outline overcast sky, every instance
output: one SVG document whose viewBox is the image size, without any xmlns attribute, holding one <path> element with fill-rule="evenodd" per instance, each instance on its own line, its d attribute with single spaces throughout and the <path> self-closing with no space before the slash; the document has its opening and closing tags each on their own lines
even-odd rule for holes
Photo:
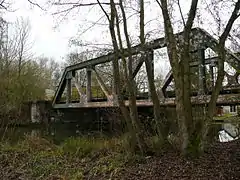
<svg viewBox="0 0 240 180">
<path fill-rule="evenodd" d="M 57 16 L 52 16 L 51 13 L 56 12 L 57 8 L 48 8 L 46 12 L 37 7 L 33 7 L 27 0 L 14 0 L 12 6 L 13 12 L 6 12 L 3 16 L 8 22 L 12 23 L 17 20 L 17 18 L 23 17 L 25 19 L 29 19 L 31 26 L 31 38 L 33 42 L 33 48 L 32 50 L 36 57 L 37 56 L 53 57 L 57 61 L 63 61 L 64 57 L 68 53 L 75 50 L 69 46 L 69 38 L 75 37 L 86 42 L 93 43 L 102 43 L 111 44 L 110 34 L 107 30 L 108 26 L 104 25 L 106 18 L 105 20 L 104 14 L 95 13 L 100 10 L 98 6 L 94 7 L 86 8 L 84 7 L 79 10 L 81 11 L 75 11 L 66 18 L 68 19 L 60 22 L 62 23 L 57 23 L 60 18 Z M 158 28 L 158 24 L 156 19 L 153 19 L 153 15 L 157 19 L 158 12 L 154 10 L 150 3 L 146 10 L 152 12 L 150 16 L 146 17 L 146 23 L 150 20 L 149 25 L 146 29 L 147 32 L 149 27 L 149 31 L 153 32 Z M 129 25 L 129 34 L 134 36 L 136 26 L 134 22 Z M 46 7 L 44 2 L 45 0 L 36 0 L 33 2 L 39 2 L 39 4 L 44 5 L 41 7 Z M 99 24 L 93 27 L 92 28 L 92 24 L 97 20 Z M 57 28 L 53 28 L 57 25 L 59 25 Z M 155 68 L 159 68 L 156 65 Z"/>
<path fill-rule="evenodd" d="M 62 57 L 69 51 L 68 42 L 69 38 L 75 34 L 77 30 L 74 25 L 70 20 L 68 23 L 62 23 L 60 28 L 54 29 L 55 24 L 55 18 L 49 13 L 47 13 L 36 7 L 32 7 L 27 0 L 15 0 L 12 4 L 12 8 L 15 12 L 8 12 L 4 14 L 5 19 L 10 22 L 14 22 L 18 17 L 29 18 L 31 25 L 31 38 L 34 42 L 33 47 L 33 51 L 36 56 L 43 55 L 47 57 L 52 57 L 57 60 L 61 60 Z"/>
<path fill-rule="evenodd" d="M 34 7 L 26 0 L 12 0 L 12 8 L 15 12 L 8 12 L 4 14 L 4 17 L 7 21 L 14 22 L 18 17 L 29 18 L 32 29 L 31 28 L 32 40 L 34 41 L 33 50 L 36 56 L 42 55 L 48 57 L 52 57 L 58 61 L 62 61 L 63 57 L 73 49 L 69 47 L 69 39 L 73 37 L 91 43 L 107 43 L 111 44 L 110 34 L 107 30 L 109 26 L 103 25 L 106 23 L 104 15 L 99 8 L 99 6 L 83 7 L 71 13 L 67 16 L 67 20 L 57 23 L 59 19 L 59 16 L 53 16 L 50 14 L 57 11 L 56 7 L 52 6 L 47 7 L 45 2 L 49 0 L 31 0 L 34 2 L 38 2 L 43 7 L 47 9 L 47 12 L 42 11 L 39 7 Z M 162 18 L 160 13 L 160 9 L 154 0 L 146 1 L 145 8 L 145 21 L 147 25 L 145 27 L 146 32 L 150 33 L 151 38 L 163 37 L 163 27 Z M 200 19 L 196 18 L 195 26 L 199 26 L 212 34 L 218 34 L 216 27 L 213 23 L 211 16 L 205 7 L 208 0 L 200 1 L 199 7 L 203 7 L 200 14 L 201 18 Z M 127 20 L 132 22 L 128 24 L 129 32 L 132 41 L 138 40 L 138 31 L 136 31 L 138 23 L 138 19 L 133 16 Z M 175 6 L 174 30 L 177 31 L 181 30 L 181 26 L 178 23 L 181 19 L 178 8 Z M 169 64 L 167 61 L 159 60 L 156 64 L 155 68 L 161 69 L 161 71 L 166 68 L 169 69 Z M 230 15 L 231 8 L 227 7 L 219 7 L 223 10 L 220 11 L 223 21 L 226 17 Z M 187 14 L 190 6 L 188 2 L 190 0 L 181 0 L 181 6 L 184 14 Z M 130 1 L 134 4 L 129 5 L 136 9 L 138 8 L 134 3 L 136 1 Z M 125 10 L 134 12 L 134 10 L 130 8 Z M 93 26 L 93 22 L 97 22 L 97 25 Z M 59 23 L 59 27 L 54 29 L 54 28 Z M 70 1 L 74 3 L 74 0 Z"/>
</svg>

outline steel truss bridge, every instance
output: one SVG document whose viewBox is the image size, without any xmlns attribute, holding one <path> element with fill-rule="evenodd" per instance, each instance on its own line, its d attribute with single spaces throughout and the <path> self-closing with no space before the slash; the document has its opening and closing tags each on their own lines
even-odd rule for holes
<svg viewBox="0 0 240 180">
<path fill-rule="evenodd" d="M 102 56 L 76 64 L 66 67 L 52 102 L 52 106 L 57 109 L 66 108 L 90 108 L 113 107 L 117 107 L 118 105 L 116 100 L 117 96 L 112 89 L 114 89 L 111 80 L 106 81 L 100 71 L 106 64 L 108 64 L 117 59 L 121 62 L 121 57 L 116 57 L 116 53 L 112 52 Z M 191 60 L 190 66 L 193 73 L 195 84 L 192 94 L 192 104 L 202 104 L 206 103 L 210 100 L 211 90 L 213 88 L 216 78 L 214 75 L 214 70 L 216 70 L 218 59 L 217 55 L 206 58 L 207 49 L 211 49 L 216 54 L 218 41 L 205 31 L 199 28 L 195 28 L 191 30 L 190 49 Z M 240 104 L 240 78 L 239 74 L 240 66 L 240 58 L 236 55 L 226 48 L 226 62 L 231 68 L 235 69 L 235 74 L 230 74 L 225 70 L 225 83 L 223 86 L 217 101 L 217 105 L 235 105 Z M 144 54 L 140 45 L 133 46 L 130 53 L 123 49 L 121 56 L 128 57 L 131 55 L 134 56 L 134 64 L 133 75 L 135 78 L 145 61 L 152 61 L 152 73 L 154 68 L 154 51 L 166 47 L 165 37 L 150 41 L 144 48 Z M 159 99 L 162 106 L 175 106 L 175 96 L 173 84 L 173 78 L 172 71 L 169 71 L 161 86 L 161 90 L 159 94 Z M 141 93 L 145 96 L 138 96 L 137 101 L 137 106 L 153 106 L 149 93 Z M 97 83 L 100 90 L 103 95 L 102 98 L 94 97 L 93 92 L 97 89 L 92 85 L 93 81 Z M 77 77 L 79 71 L 83 72 L 86 77 L 85 85 L 81 85 Z M 178 43 L 183 43 L 183 33 L 179 33 L 175 35 Z M 126 105 L 130 104 L 126 97 L 125 103 Z M 124 83 L 122 87 L 126 87 Z M 74 92 L 76 97 L 74 99 Z"/>
</svg>

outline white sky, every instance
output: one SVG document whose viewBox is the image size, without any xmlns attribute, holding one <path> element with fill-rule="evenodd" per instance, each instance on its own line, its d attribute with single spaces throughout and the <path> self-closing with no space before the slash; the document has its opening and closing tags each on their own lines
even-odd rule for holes
<svg viewBox="0 0 240 180">
<path fill-rule="evenodd" d="M 42 55 L 48 57 L 52 57 L 57 61 L 62 61 L 65 55 L 73 49 L 69 47 L 69 38 L 75 37 L 79 40 L 87 41 L 91 43 L 111 43 L 110 39 L 110 35 L 107 30 L 109 26 L 99 25 L 95 26 L 88 31 L 85 30 L 92 26 L 92 22 L 98 21 L 99 24 L 105 24 L 104 18 L 100 19 L 103 15 L 98 6 L 88 8 L 82 7 L 78 10 L 74 11 L 67 16 L 67 20 L 61 22 L 59 27 L 56 29 L 53 28 L 58 24 L 56 22 L 60 16 L 54 17 L 50 14 L 58 10 L 52 6 L 47 7 L 45 2 L 49 0 L 32 0 L 33 2 L 37 2 L 48 10 L 46 13 L 37 7 L 33 7 L 27 0 L 12 0 L 12 8 L 16 11 L 4 13 L 4 17 L 7 21 L 14 22 L 18 17 L 29 18 L 32 27 L 31 32 L 34 43 L 33 46 L 33 53 L 37 56 Z M 154 0 L 148 0 L 145 5 L 145 15 L 146 13 L 145 22 L 147 23 L 146 32 L 150 32 L 151 39 L 152 38 L 162 37 L 163 31 L 163 25 L 159 7 Z M 203 28 L 213 35 L 212 31 L 217 34 L 216 30 L 216 26 L 212 24 L 212 18 L 207 12 L 208 10 L 203 8 L 201 11 L 206 11 L 201 13 L 200 12 L 201 19 L 196 21 L 195 26 L 199 26 L 199 21 L 202 21 L 200 27 Z M 129 32 L 134 41 L 138 40 L 138 30 L 136 31 L 138 23 L 135 18 L 131 18 L 129 24 Z M 164 68 L 170 69 L 167 61 L 159 60 L 156 64 L 155 68 L 160 68 L 160 71 L 168 71 Z M 175 25 L 174 30 L 177 31 L 182 30 L 178 24 L 179 19 L 180 21 L 179 11 L 175 6 Z M 183 14 L 187 14 L 189 7 L 189 0 L 181 0 L 183 10 Z M 222 9 L 223 16 L 226 17 L 230 15 L 229 8 L 231 12 L 231 8 L 225 7 L 221 7 Z M 211 0 L 205 0 L 199 2 L 201 6 L 205 7 L 204 3 Z M 132 7 L 137 8 L 133 1 Z M 130 8 L 129 12 L 134 11 Z M 74 3 L 74 0 L 70 1 Z M 87 0 L 82 2 L 88 2 Z"/>
<path fill-rule="evenodd" d="M 29 18 L 31 25 L 31 32 L 33 44 L 33 50 L 32 48 L 33 53 L 37 56 L 41 56 L 42 55 L 48 57 L 52 57 L 57 61 L 61 60 L 64 55 L 69 51 L 68 42 L 69 38 L 74 34 L 76 34 L 76 29 L 74 28 L 72 23 L 63 23 L 59 29 L 53 29 L 56 24 L 53 17 L 50 13 L 46 13 L 40 9 L 36 7 L 32 8 L 27 0 L 15 0 L 12 4 L 12 9 L 14 9 L 14 12 L 8 12 L 4 14 L 4 18 L 8 21 L 13 22 L 18 18 L 22 17 L 24 18 Z"/>
<path fill-rule="evenodd" d="M 67 20 L 62 21 L 58 27 L 54 28 L 57 24 L 58 19 L 59 21 L 59 16 L 52 16 L 51 13 L 56 11 L 57 9 L 52 6 L 47 9 L 47 12 L 42 11 L 39 7 L 33 6 L 26 0 L 12 0 L 12 6 L 13 12 L 7 12 L 2 16 L 9 22 L 13 22 L 17 20 L 17 18 L 23 17 L 25 19 L 29 19 L 31 26 L 31 33 L 33 44 L 33 48 L 32 50 L 35 56 L 39 56 L 52 57 L 57 61 L 63 61 L 64 56 L 72 50 L 69 45 L 69 39 L 73 37 L 92 43 L 102 43 L 111 44 L 110 35 L 108 31 L 108 26 L 104 25 L 98 25 L 94 27 L 87 31 L 85 30 L 92 26 L 92 22 L 94 22 L 99 19 L 98 23 L 103 24 L 105 23 L 105 17 L 101 18 L 105 14 L 95 13 L 100 10 L 98 6 L 88 8 L 84 7 L 77 11 L 73 11 L 72 13 L 67 16 Z M 148 27 L 146 27 L 146 32 L 151 31 L 156 38 L 154 31 L 159 28 L 158 23 L 157 17 L 159 16 L 159 7 L 153 7 L 151 3 L 147 3 L 146 14 L 148 11 L 152 14 L 144 19 L 146 22 L 150 21 Z M 136 22 L 129 24 L 129 32 L 131 36 L 136 37 Z M 44 7 L 46 7 L 44 1 L 48 0 L 32 0 L 33 2 L 37 2 Z M 158 69 L 159 65 L 156 64 L 154 69 Z M 157 11 L 153 10 L 157 8 Z"/>
</svg>

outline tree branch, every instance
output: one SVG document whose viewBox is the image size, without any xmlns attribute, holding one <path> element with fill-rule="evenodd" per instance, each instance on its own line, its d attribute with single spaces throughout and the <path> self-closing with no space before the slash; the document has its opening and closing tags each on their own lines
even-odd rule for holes
<svg viewBox="0 0 240 180">
<path fill-rule="evenodd" d="M 110 18 L 106 11 L 105 10 L 102 5 L 104 4 L 101 4 L 99 0 L 97 0 L 97 3 L 100 7 L 106 16 L 109 22 L 110 22 Z M 108 2 L 108 4 L 109 4 L 109 3 Z"/>
<path fill-rule="evenodd" d="M 189 41 L 189 36 L 194 20 L 194 19 L 196 15 L 198 0 L 192 0 L 191 7 L 189 11 L 189 15 L 184 29 L 184 38 L 187 38 L 184 40 Z"/>
<path fill-rule="evenodd" d="M 240 9 L 240 0 L 238 0 L 233 11 L 229 20 L 224 31 L 220 37 L 219 44 L 220 45 L 224 46 L 226 40 L 232 28 L 233 24 L 235 21 L 240 15 L 239 13 L 238 15 L 238 13 Z"/>
<path fill-rule="evenodd" d="M 33 5 L 38 7 L 39 8 L 44 11 L 47 11 L 37 3 L 34 2 L 30 0 L 27 0 L 29 3 Z"/>
<path fill-rule="evenodd" d="M 145 43 L 145 38 L 144 23 L 144 1 L 142 0 L 140 0 L 140 23 L 139 21 L 140 25 L 140 41 L 142 45 L 143 47 Z"/>
<path fill-rule="evenodd" d="M 51 14 L 54 15 L 55 15 L 63 13 L 68 12 L 78 7 L 79 6 L 72 6 L 72 7 L 65 9 L 64 10 L 53 13 Z"/>
<path fill-rule="evenodd" d="M 160 7 L 162 10 L 162 6 L 160 2 L 158 1 L 160 0 L 156 0 L 157 3 Z"/>
<path fill-rule="evenodd" d="M 177 0 L 177 3 L 179 8 L 180 14 L 183 22 L 184 28 L 186 25 L 182 11 L 180 4 L 180 2 L 181 1 Z"/>
<path fill-rule="evenodd" d="M 80 6 L 90 6 L 99 5 L 99 3 L 102 5 L 110 5 L 110 3 L 106 3 L 100 2 L 97 0 L 97 3 L 73 3 L 71 2 L 67 3 L 63 3 L 57 2 L 59 3 L 53 3 L 53 5 L 58 5 L 63 6 L 67 5 Z M 116 5 L 118 5 L 118 3 L 113 3 Z"/>
<path fill-rule="evenodd" d="M 0 7 L 6 10 L 7 10 L 7 7 L 4 5 L 5 1 L 6 0 L 2 0 L 0 3 Z"/>
</svg>

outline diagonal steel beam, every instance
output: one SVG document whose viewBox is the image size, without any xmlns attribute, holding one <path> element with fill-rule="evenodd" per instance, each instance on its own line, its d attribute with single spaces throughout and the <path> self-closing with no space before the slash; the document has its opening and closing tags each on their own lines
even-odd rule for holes
<svg viewBox="0 0 240 180">
<path fill-rule="evenodd" d="M 166 96 L 166 89 L 171 82 L 173 78 L 172 70 L 170 70 L 166 76 L 162 84 L 162 91 L 164 95 L 165 98 Z M 217 64 L 218 60 L 218 57 L 213 57 L 205 59 L 205 64 L 209 64 L 213 63 Z M 199 65 L 199 62 L 198 61 L 194 61 L 190 63 L 190 67 L 195 67 Z"/>
<path fill-rule="evenodd" d="M 111 96 L 110 92 L 102 79 L 98 73 L 95 68 L 92 68 L 95 73 L 97 81 L 101 88 L 103 92 L 107 98 L 108 101 L 112 101 L 112 94 Z"/>
<path fill-rule="evenodd" d="M 72 79 L 77 90 L 79 94 L 80 98 L 80 103 L 84 103 L 87 102 L 86 94 L 84 92 L 81 86 L 79 85 L 81 84 L 78 84 L 75 77 L 72 78 Z"/>
</svg>

